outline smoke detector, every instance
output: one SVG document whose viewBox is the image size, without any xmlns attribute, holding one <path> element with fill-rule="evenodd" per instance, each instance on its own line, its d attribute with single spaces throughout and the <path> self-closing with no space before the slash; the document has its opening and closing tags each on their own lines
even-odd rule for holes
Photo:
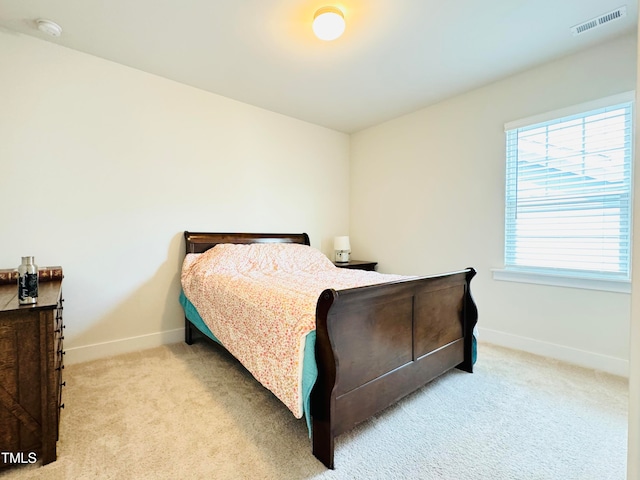
<svg viewBox="0 0 640 480">
<path fill-rule="evenodd" d="M 62 32 L 62 28 L 56 23 L 52 21 L 45 19 L 38 19 L 36 22 L 38 29 L 48 35 L 55 37 L 59 37 Z"/>
<path fill-rule="evenodd" d="M 622 6 L 617 9 L 582 23 L 571 27 L 571 30 L 574 36 L 576 36 L 585 32 L 601 26 L 614 20 L 616 20 L 626 16 L 626 6 Z"/>
</svg>

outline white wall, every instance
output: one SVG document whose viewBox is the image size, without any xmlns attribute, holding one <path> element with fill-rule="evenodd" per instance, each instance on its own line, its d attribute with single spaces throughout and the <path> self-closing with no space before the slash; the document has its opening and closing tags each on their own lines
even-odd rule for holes
<svg viewBox="0 0 640 480">
<path fill-rule="evenodd" d="M 479 310 L 480 339 L 547 355 L 620 374 L 626 374 L 628 368 L 630 296 L 625 294 L 495 281 L 491 276 L 491 269 L 503 267 L 505 166 L 504 123 L 514 120 L 634 89 L 636 85 L 636 35 L 629 35 L 583 52 L 544 65 L 355 134 L 351 143 L 351 209 L 350 232 L 354 257 L 379 261 L 381 271 L 411 274 L 428 274 L 473 266 L 479 271 L 471 287 Z"/>
<path fill-rule="evenodd" d="M 182 339 L 183 315 L 178 302 L 180 266 L 184 249 L 183 231 L 308 232 L 313 245 L 330 254 L 332 236 L 348 232 L 348 136 L 205 92 L 33 38 L 0 30 L 0 230 L 0 268 L 17 267 L 23 255 L 34 255 L 39 265 L 62 265 L 65 275 L 64 285 L 67 361 L 82 360 Z"/>
</svg>

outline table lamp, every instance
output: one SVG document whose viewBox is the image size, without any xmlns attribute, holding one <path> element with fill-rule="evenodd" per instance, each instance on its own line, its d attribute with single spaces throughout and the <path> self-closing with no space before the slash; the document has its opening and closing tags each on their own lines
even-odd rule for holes
<svg viewBox="0 0 640 480">
<path fill-rule="evenodd" d="M 345 263 L 349 262 L 350 250 L 350 242 L 348 236 L 339 236 L 334 238 L 335 261 L 338 263 Z"/>
</svg>

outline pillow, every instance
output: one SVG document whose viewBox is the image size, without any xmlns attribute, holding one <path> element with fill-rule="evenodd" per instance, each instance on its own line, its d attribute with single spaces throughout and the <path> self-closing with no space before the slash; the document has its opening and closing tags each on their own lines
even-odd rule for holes
<svg viewBox="0 0 640 480">
<path fill-rule="evenodd" d="M 219 244 L 200 255 L 197 263 L 206 262 L 208 266 L 208 271 L 212 273 L 248 273 L 252 271 L 269 272 L 281 271 L 290 273 L 301 272 L 307 272 L 311 273 L 335 268 L 332 262 L 320 251 L 307 245 L 288 243 L 254 243 L 252 244 Z"/>
</svg>

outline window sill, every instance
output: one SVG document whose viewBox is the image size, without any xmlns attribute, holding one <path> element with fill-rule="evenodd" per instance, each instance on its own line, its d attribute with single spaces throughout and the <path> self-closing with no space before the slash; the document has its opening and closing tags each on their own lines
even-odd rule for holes
<svg viewBox="0 0 640 480">
<path fill-rule="evenodd" d="M 501 269 L 492 269 L 494 280 L 553 286 L 614 292 L 619 293 L 631 293 L 631 282 L 625 280 L 603 279 L 589 279 L 543 273 L 538 273 Z"/>
</svg>

